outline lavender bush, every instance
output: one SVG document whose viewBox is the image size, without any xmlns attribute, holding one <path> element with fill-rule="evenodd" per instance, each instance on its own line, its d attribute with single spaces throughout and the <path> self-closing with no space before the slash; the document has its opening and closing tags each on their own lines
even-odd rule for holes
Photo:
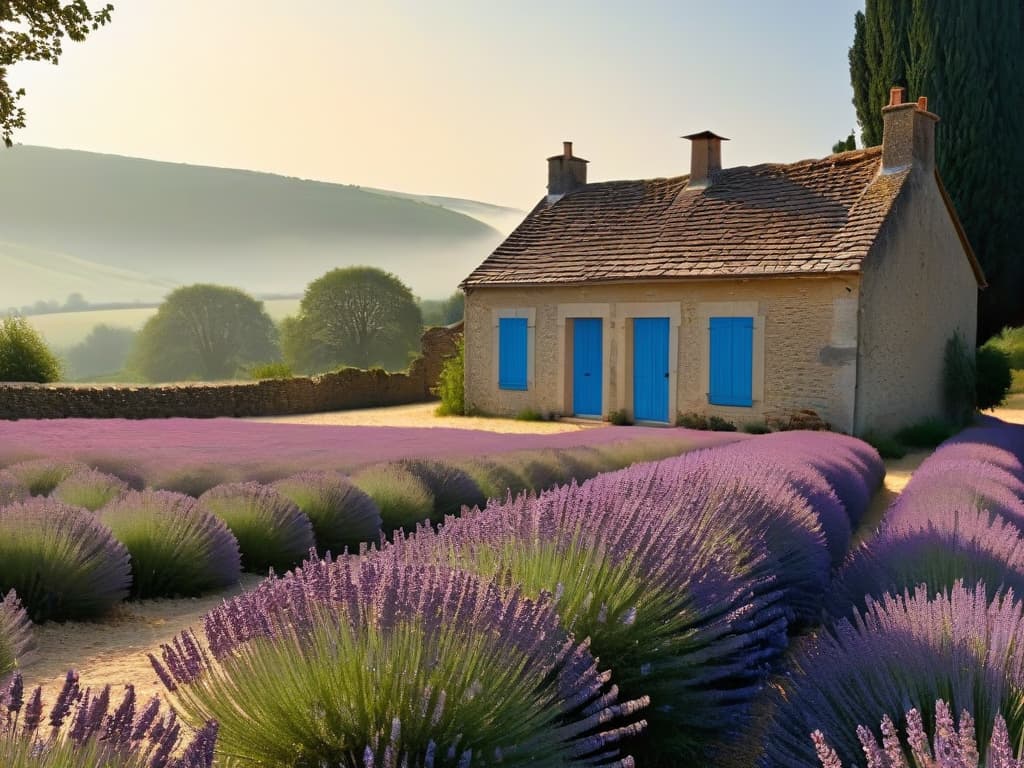
<svg viewBox="0 0 1024 768">
<path fill-rule="evenodd" d="M 20 484 L 26 488 L 32 496 L 48 496 L 66 478 L 77 471 L 88 470 L 88 466 L 80 462 L 57 458 L 51 459 L 43 459 L 29 460 L 10 465 L 7 470 Z"/>
<path fill-rule="evenodd" d="M 4 506 L 11 503 L 24 500 L 30 495 L 28 489 L 12 474 L 4 470 L 0 470 L 0 507 Z"/>
<path fill-rule="evenodd" d="M 230 482 L 234 473 L 222 466 L 210 465 L 203 465 L 199 466 L 187 464 L 180 465 L 176 462 L 169 467 L 153 473 L 153 478 L 150 483 L 150 487 L 155 490 L 163 490 L 180 493 L 198 498 L 208 491 L 222 484 Z"/>
<path fill-rule="evenodd" d="M 237 540 L 241 555 L 243 570 L 251 572 L 265 572 L 269 569 L 285 570 L 300 562 L 306 553 L 315 546 L 312 524 L 307 516 L 293 503 L 272 488 L 255 483 L 237 483 L 218 486 L 204 493 L 199 499 L 199 507 L 221 519 Z"/>
<path fill-rule="evenodd" d="M 131 558 L 132 582 L 131 597 L 144 598 L 199 595 L 205 591 L 237 583 L 241 571 L 238 543 L 223 521 L 200 507 L 192 497 L 165 491 L 133 491 L 102 509 L 98 517 L 128 550 Z"/>
<path fill-rule="evenodd" d="M 449 515 L 458 515 L 464 506 L 472 507 L 484 505 L 488 499 L 469 474 L 455 465 L 446 462 L 420 459 L 414 460 L 402 460 L 398 465 L 418 478 L 427 486 L 433 497 L 434 501 L 431 520 L 438 521 Z"/>
<path fill-rule="evenodd" d="M 571 765 L 632 765 L 631 759 L 616 757 L 616 743 L 644 728 L 635 713 L 647 703 L 643 699 L 622 703 L 584 644 L 578 645 L 561 631 L 550 605 L 503 593 L 494 585 L 463 572 L 405 564 L 391 557 L 311 562 L 285 578 L 268 582 L 212 611 L 205 620 L 205 644 L 188 632 L 162 648 L 162 661 L 152 660 L 178 709 L 194 724 L 216 719 L 220 727 L 218 752 L 238 767 L 310 765 L 367 768 L 372 766 Z"/>
<path fill-rule="evenodd" d="M 297 506 L 311 521 L 317 546 L 321 552 L 341 553 L 347 550 L 358 551 L 360 544 L 379 540 L 382 524 L 380 511 L 373 499 L 346 479 L 336 474 L 308 472 L 277 481 L 273 486 L 279 493 Z"/>
<path fill-rule="evenodd" d="M 16 674 L 0 695 L 0 764 L 5 768 L 212 768 L 217 730 L 215 723 L 206 723 L 187 744 L 175 714 L 160 716 L 160 700 L 155 696 L 138 712 L 133 686 L 127 686 L 120 703 L 113 702 L 109 685 L 98 692 L 80 688 L 77 674 L 70 671 L 49 715 L 45 717 L 41 687 L 26 693 L 21 675 Z"/>
<path fill-rule="evenodd" d="M 1020 744 L 1024 731 L 1024 619 L 1021 604 L 1010 591 L 989 602 L 984 585 L 969 589 L 958 583 L 948 592 L 929 600 L 927 586 L 898 598 L 888 594 L 879 602 L 870 602 L 868 611 L 851 622 L 844 620 L 809 644 L 794 660 L 791 673 L 776 696 L 774 718 L 763 738 L 765 748 L 759 766 L 817 765 L 815 747 L 807 735 L 820 730 L 841 761 L 855 763 L 863 750 L 856 733 L 858 724 L 878 722 L 884 714 L 895 718 L 912 706 L 920 711 L 926 723 L 935 722 L 934 701 L 945 698 L 954 709 L 970 711 L 979 725 L 978 744 L 989 744 L 992 724 L 998 713 L 1006 717 L 1012 744 Z"/>
<path fill-rule="evenodd" d="M 0 600 L 0 686 L 4 683 L 9 675 L 16 668 L 19 659 L 32 645 L 31 623 L 15 592 L 13 590 Z"/>
<path fill-rule="evenodd" d="M 924 583 L 932 595 L 949 590 L 959 580 L 972 584 L 983 582 L 992 598 L 999 589 L 1011 587 L 1017 595 L 1024 594 L 1024 537 L 1016 527 L 1002 518 L 977 509 L 937 506 L 923 508 L 918 516 L 907 516 L 885 526 L 877 536 L 860 546 L 836 576 L 828 601 L 828 611 L 832 616 L 852 618 L 854 612 L 865 610 L 867 599 L 879 599 L 889 591 L 898 594 Z"/>
<path fill-rule="evenodd" d="M 867 760 L 867 768 L 1024 768 L 1024 761 L 1015 758 L 1004 718 L 1000 715 L 996 716 L 987 750 L 987 761 L 981 762 L 973 718 L 966 709 L 960 713 L 959 727 L 954 722 L 949 705 L 941 699 L 935 702 L 935 723 L 930 745 L 926 727 L 919 710 L 913 709 L 906 713 L 905 737 L 901 737 L 895 723 L 886 714 L 881 721 L 881 743 L 871 730 L 862 725 L 857 727 L 857 735 Z M 812 737 L 822 768 L 842 768 L 842 761 L 820 731 L 814 731 Z"/>
<path fill-rule="evenodd" d="M 14 588 L 33 621 L 98 618 L 127 596 L 131 575 L 127 550 L 113 536 L 110 530 L 87 511 L 47 499 L 34 499 L 0 508 L 0 592 Z"/>
<path fill-rule="evenodd" d="M 757 438 L 758 443 L 765 452 L 785 451 L 793 459 L 803 461 L 823 474 L 845 507 L 853 528 L 857 526 L 870 505 L 871 499 L 884 480 L 885 472 L 884 463 L 876 450 L 866 443 L 855 438 L 828 432 L 809 432 L 797 431 L 775 433 Z"/>
<path fill-rule="evenodd" d="M 378 465 L 362 470 L 351 477 L 351 482 L 364 492 L 370 496 L 380 511 L 383 530 L 388 534 L 400 529 L 412 529 L 419 523 L 432 517 L 434 508 L 434 498 L 425 482 L 408 470 L 396 464 Z"/>
<path fill-rule="evenodd" d="M 844 505 L 823 473 L 808 463 L 799 451 L 795 452 L 787 450 L 785 446 L 774 446 L 767 451 L 759 441 L 746 441 L 717 450 L 718 455 L 730 454 L 740 456 L 783 477 L 796 492 L 805 499 L 816 516 L 822 529 L 833 566 L 839 565 L 847 555 L 852 535 L 851 520 Z"/>
<path fill-rule="evenodd" d="M 95 511 L 128 492 L 129 488 L 128 484 L 117 477 L 91 469 L 80 469 L 71 474 L 59 483 L 51 494 L 53 498 L 72 506 L 82 507 L 91 511 Z"/>
<path fill-rule="evenodd" d="M 786 646 L 787 612 L 782 605 L 783 593 L 775 586 L 762 530 L 745 531 L 742 547 L 735 541 L 738 530 L 705 487 L 680 476 L 676 485 L 664 476 L 673 471 L 672 463 L 641 465 L 534 496 L 523 496 L 447 519 L 439 532 L 423 525 L 413 536 L 399 537 L 385 551 L 406 562 L 451 563 L 495 579 L 508 588 L 536 596 L 551 592 L 564 625 L 578 636 L 590 637 L 596 654 L 613 669 L 613 678 L 629 696 L 650 695 L 651 738 L 645 750 L 656 756 L 690 760 L 704 760 L 709 743 L 739 728 L 767 663 Z"/>
</svg>

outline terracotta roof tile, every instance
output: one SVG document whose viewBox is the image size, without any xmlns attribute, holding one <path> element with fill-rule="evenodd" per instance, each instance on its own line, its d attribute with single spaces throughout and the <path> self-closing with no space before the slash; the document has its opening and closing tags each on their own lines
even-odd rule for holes
<svg viewBox="0 0 1024 768">
<path fill-rule="evenodd" d="M 714 175 L 709 189 L 686 190 L 688 177 L 592 183 L 551 203 L 543 199 L 508 238 L 463 282 L 466 287 L 489 285 L 569 283 L 639 279 L 680 279 L 699 277 L 858 272 L 909 172 L 879 175 L 880 147 L 790 164 L 772 164 L 724 169 Z"/>
</svg>

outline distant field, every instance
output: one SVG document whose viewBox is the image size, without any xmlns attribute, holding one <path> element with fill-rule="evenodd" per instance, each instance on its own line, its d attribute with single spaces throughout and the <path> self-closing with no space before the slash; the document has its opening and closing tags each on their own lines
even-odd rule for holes
<svg viewBox="0 0 1024 768">
<path fill-rule="evenodd" d="M 154 307 L 60 313 L 32 316 L 28 318 L 30 324 L 41 332 L 51 346 L 58 349 L 65 349 L 82 341 L 96 325 L 104 324 L 119 327 L 125 327 L 137 330 L 158 310 Z M 275 321 L 296 313 L 299 303 L 299 299 L 277 299 L 264 302 L 267 311 Z"/>
</svg>

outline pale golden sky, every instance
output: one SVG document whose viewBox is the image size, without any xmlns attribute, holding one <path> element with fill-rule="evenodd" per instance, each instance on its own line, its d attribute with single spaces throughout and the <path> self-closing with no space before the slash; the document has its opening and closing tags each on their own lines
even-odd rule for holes
<svg viewBox="0 0 1024 768">
<path fill-rule="evenodd" d="M 526 208 L 544 194 L 547 156 L 559 152 L 564 138 L 574 140 L 578 154 L 590 160 L 591 179 L 654 177 L 687 172 L 690 151 L 679 135 L 708 128 L 733 139 L 722 151 L 726 166 L 827 155 L 833 142 L 855 127 L 846 57 L 860 0 L 692 1 L 583 2 L 420 0 L 368 3 L 338 0 L 115 0 L 114 21 L 82 45 L 70 44 L 60 67 L 22 63 L 11 72 L 12 85 L 26 87 L 29 125 L 15 141 L 190 163 L 242 168 L 413 192 L 461 196 Z"/>
</svg>

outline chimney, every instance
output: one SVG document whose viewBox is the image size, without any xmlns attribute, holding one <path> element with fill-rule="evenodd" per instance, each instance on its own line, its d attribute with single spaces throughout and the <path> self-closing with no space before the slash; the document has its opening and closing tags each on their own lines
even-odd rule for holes
<svg viewBox="0 0 1024 768">
<path fill-rule="evenodd" d="M 689 181 L 686 189 L 704 189 L 711 186 L 713 174 L 721 169 L 721 142 L 729 139 L 717 135 L 710 131 L 705 131 L 681 137 L 691 141 L 692 148 Z"/>
<path fill-rule="evenodd" d="M 564 141 L 562 154 L 553 156 L 548 158 L 548 196 L 558 198 L 565 194 L 585 186 L 587 182 L 587 160 L 573 156 L 572 141 Z"/>
<path fill-rule="evenodd" d="M 893 172 L 912 167 L 930 174 L 935 168 L 935 126 L 940 118 L 927 110 L 927 97 L 920 97 L 917 102 L 905 102 L 906 92 L 904 88 L 894 86 L 890 91 L 890 102 L 883 109 L 882 173 Z"/>
</svg>

